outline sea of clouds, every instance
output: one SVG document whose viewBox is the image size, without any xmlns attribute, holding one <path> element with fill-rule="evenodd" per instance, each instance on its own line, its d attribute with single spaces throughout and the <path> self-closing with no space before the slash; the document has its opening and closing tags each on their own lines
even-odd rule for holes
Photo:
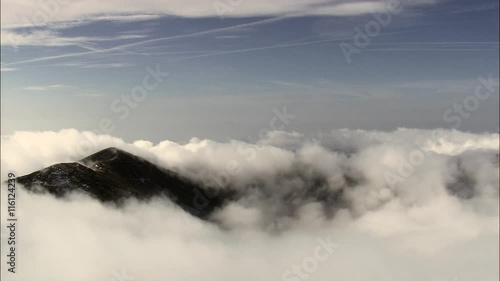
<svg viewBox="0 0 500 281">
<path fill-rule="evenodd" d="M 6 186 L 2 184 L 2 280 L 46 281 L 201 280 L 260 280 L 437 281 L 454 280 L 497 281 L 499 274 L 499 134 L 473 134 L 452 130 L 429 130 L 401 129 L 391 132 L 352 130 L 335 130 L 312 138 L 299 133 L 271 132 L 253 144 L 239 141 L 218 142 L 194 138 L 185 143 L 166 141 L 155 144 L 144 140 L 128 143 L 118 138 L 70 129 L 57 132 L 20 132 L 2 137 L 1 174 L 4 182 L 9 171 L 20 176 L 60 162 L 73 162 L 110 146 L 125 150 L 207 186 L 234 191 L 238 195 L 235 200 L 213 214 L 210 221 L 202 221 L 189 215 L 164 197 L 145 202 L 130 201 L 120 208 L 102 204 L 81 194 L 73 194 L 62 200 L 43 194 L 31 194 L 18 187 L 17 274 L 6 272 Z"/>
</svg>

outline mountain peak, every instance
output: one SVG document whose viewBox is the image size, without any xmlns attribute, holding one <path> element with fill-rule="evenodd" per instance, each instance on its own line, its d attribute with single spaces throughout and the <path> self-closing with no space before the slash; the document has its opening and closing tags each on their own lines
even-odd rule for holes
<svg viewBox="0 0 500 281">
<path fill-rule="evenodd" d="M 228 196 L 221 193 L 217 196 L 205 196 L 206 189 L 171 171 L 158 166 L 142 158 L 115 147 L 109 147 L 82 159 L 77 163 L 60 163 L 18 178 L 18 182 L 31 190 L 36 190 L 32 187 L 40 186 L 45 190 L 57 196 L 62 196 L 68 192 L 75 191 L 83 192 L 102 201 L 120 201 L 127 198 L 134 197 L 138 199 L 145 199 L 157 196 L 166 196 L 181 207 L 197 217 L 206 218 L 214 209 L 221 206 Z"/>
<path fill-rule="evenodd" d="M 117 159 L 118 158 L 130 158 L 137 159 L 141 158 L 130 153 L 115 147 L 110 147 L 105 149 L 104 149 L 84 158 L 81 160 L 82 162 L 99 161 L 112 161 Z"/>
</svg>

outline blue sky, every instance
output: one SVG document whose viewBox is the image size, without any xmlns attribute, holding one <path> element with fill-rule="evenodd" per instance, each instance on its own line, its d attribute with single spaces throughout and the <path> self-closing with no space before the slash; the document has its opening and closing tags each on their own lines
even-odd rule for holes
<svg viewBox="0 0 500 281">
<path fill-rule="evenodd" d="M 145 139 L 156 141 L 165 139 L 184 140 L 194 137 L 218 139 L 245 139 L 268 127 L 275 110 L 285 108 L 296 117 L 283 129 L 313 134 L 339 128 L 389 130 L 401 127 L 432 128 L 451 128 L 453 124 L 443 120 L 443 113 L 452 106 L 471 96 L 479 83 L 478 78 L 491 76 L 498 81 L 498 1 L 418 0 L 397 2 L 402 12 L 393 13 L 387 26 L 380 26 L 380 34 L 370 37 L 370 42 L 347 60 L 340 44 L 355 46 L 356 27 L 362 30 L 374 19 L 374 14 L 388 13 L 388 1 L 337 1 L 321 0 L 307 1 L 293 0 L 270 3 L 263 1 L 205 1 L 199 0 L 188 3 L 177 1 L 144 1 L 140 6 L 118 2 L 103 4 L 98 1 L 80 1 L 56 2 L 49 10 L 28 1 L 5 1 L 2 5 L 2 134 L 9 134 L 17 130 L 57 130 L 65 128 L 94 131 L 102 118 L 110 118 L 115 126 L 111 134 L 130 140 Z M 157 66 L 170 75 L 146 96 L 123 121 L 111 108 L 113 101 L 129 94 L 134 87 L 141 84 L 147 68 Z M 493 93 L 457 129 L 477 132 L 498 130 L 498 86 Z M 36 20 L 41 10 L 44 20 Z"/>
</svg>

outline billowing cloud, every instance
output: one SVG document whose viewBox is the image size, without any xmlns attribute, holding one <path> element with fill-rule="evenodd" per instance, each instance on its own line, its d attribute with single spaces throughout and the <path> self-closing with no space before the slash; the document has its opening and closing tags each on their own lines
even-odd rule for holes
<svg viewBox="0 0 500 281">
<path fill-rule="evenodd" d="M 8 280 L 121 280 L 116 275 L 123 274 L 136 280 L 254 280 L 256 276 L 264 280 L 402 280 L 406 281 L 471 280 L 496 280 L 498 273 L 499 134 L 473 134 L 447 130 L 417 130 L 401 129 L 393 132 L 338 130 L 313 138 L 297 133 L 271 132 L 253 144 L 236 141 L 222 143 L 194 138 L 184 144 L 166 141 L 155 144 L 144 140 L 128 143 L 118 138 L 73 130 L 54 132 L 19 132 L 2 138 L 2 175 L 12 172 L 22 175 L 55 163 L 73 161 L 104 148 L 114 146 L 143 157 L 163 167 L 171 169 L 204 185 L 235 190 L 240 197 L 213 215 L 212 222 L 200 221 L 190 216 L 164 198 L 146 202 L 129 201 L 122 209 L 104 205 L 82 195 L 75 194 L 63 200 L 44 195 L 32 195 L 18 188 L 19 236 L 19 272 Z"/>
</svg>

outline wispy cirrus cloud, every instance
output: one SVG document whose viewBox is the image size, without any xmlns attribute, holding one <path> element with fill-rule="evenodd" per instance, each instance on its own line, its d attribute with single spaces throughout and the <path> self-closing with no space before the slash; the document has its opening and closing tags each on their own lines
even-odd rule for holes
<svg viewBox="0 0 500 281">
<path fill-rule="evenodd" d="M 18 69 L 14 68 L 6 67 L 1 67 L 1 72 L 6 72 L 15 71 Z"/>
<path fill-rule="evenodd" d="M 387 4 L 386 0 L 359 1 L 351 0 L 284 0 L 270 1 L 264 0 L 242 1 L 235 1 L 217 0 L 213 1 L 197 0 L 190 1 L 172 0 L 161 1 L 149 0 L 138 2 L 130 0 L 121 1 L 117 0 L 102 1 L 94 0 L 75 0 L 70 2 L 54 1 L 56 7 L 45 7 L 42 2 L 35 2 L 26 0 L 4 2 L 2 9 L 2 27 L 7 28 L 25 26 L 30 24 L 35 25 L 39 22 L 34 19 L 45 11 L 43 25 L 66 22 L 70 24 L 82 24 L 92 21 L 133 21 L 146 20 L 161 16 L 174 16 L 191 18 L 214 17 L 246 17 L 279 16 L 294 14 L 301 15 L 324 15 L 343 16 L 362 15 L 383 10 Z M 400 0 L 402 4 L 414 6 L 424 4 L 433 4 L 441 0 Z"/>
<path fill-rule="evenodd" d="M 233 35 L 227 35 L 223 36 L 218 36 L 214 38 L 216 39 L 237 39 L 244 38 L 247 36 Z"/>
<path fill-rule="evenodd" d="M 401 52 L 408 51 L 412 52 L 421 51 L 447 51 L 445 52 L 454 51 L 494 51 L 498 52 L 499 42 L 397 42 L 395 43 L 376 43 L 372 44 L 372 48 L 369 49 L 369 51 L 390 51 Z"/>
<path fill-rule="evenodd" d="M 450 13 L 455 14 L 468 13 L 472 12 L 476 12 L 494 9 L 498 9 L 499 5 L 499 3 L 497 2 L 492 2 L 490 3 L 485 3 L 472 5 L 467 7 L 461 8 L 452 9 L 450 12 Z"/>
<path fill-rule="evenodd" d="M 105 63 L 101 63 L 81 62 L 67 62 L 69 63 L 65 63 L 55 64 L 51 66 L 67 67 L 86 68 L 86 69 L 93 68 L 117 68 L 130 67 L 135 65 L 136 64 L 128 63 L 115 62 Z"/>
<path fill-rule="evenodd" d="M 86 97 L 93 98 L 100 97 L 103 95 L 99 93 L 75 93 L 77 94 L 73 94 L 72 96 L 77 97 Z"/>
<path fill-rule="evenodd" d="M 134 64 L 126 63 L 102 63 L 98 64 L 91 64 L 83 66 L 81 67 L 84 68 L 120 68 L 125 67 L 134 66 Z"/>
<path fill-rule="evenodd" d="M 145 35 L 121 35 L 104 37 L 90 36 L 76 36 L 70 37 L 62 36 L 57 32 L 50 30 L 37 30 L 30 32 L 20 33 L 16 31 L 8 30 L 1 30 L 1 45 L 24 46 L 56 46 L 60 47 L 65 46 L 80 46 L 86 49 L 94 49 L 91 47 L 95 42 L 110 41 L 116 41 L 123 40 L 138 39 L 146 37 Z"/>
<path fill-rule="evenodd" d="M 94 98 L 101 97 L 102 93 L 97 92 L 90 90 L 81 89 L 70 85 L 60 84 L 54 84 L 50 85 L 39 85 L 23 87 L 22 90 L 26 91 L 41 92 L 55 91 L 60 90 L 64 90 L 67 95 L 75 97 L 81 97 Z"/>
<path fill-rule="evenodd" d="M 72 87 L 67 85 L 61 84 L 55 84 L 51 85 L 35 86 L 29 86 L 21 88 L 26 91 L 45 91 L 53 89 L 71 88 Z"/>
</svg>

